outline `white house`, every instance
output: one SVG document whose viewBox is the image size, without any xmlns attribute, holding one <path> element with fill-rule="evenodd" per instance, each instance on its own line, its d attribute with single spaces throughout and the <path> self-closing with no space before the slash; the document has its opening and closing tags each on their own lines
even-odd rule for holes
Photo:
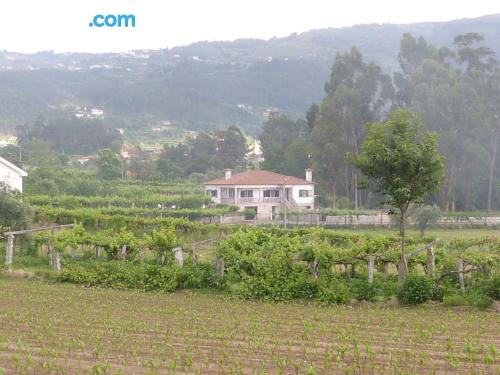
<svg viewBox="0 0 500 375">
<path fill-rule="evenodd" d="M 252 170 L 232 175 L 231 169 L 226 169 L 224 177 L 204 182 L 205 194 L 211 197 L 214 203 L 234 205 L 241 209 L 254 209 L 260 219 L 266 219 L 273 218 L 275 213 L 285 210 L 295 211 L 309 209 L 314 209 L 314 183 L 312 179 L 312 170 L 307 169 L 305 179 L 279 174 L 274 172 L 258 170 Z"/>
<path fill-rule="evenodd" d="M 12 190 L 17 190 L 22 193 L 22 178 L 28 175 L 25 171 L 3 158 L 0 156 L 0 184 L 1 184 Z"/>
</svg>

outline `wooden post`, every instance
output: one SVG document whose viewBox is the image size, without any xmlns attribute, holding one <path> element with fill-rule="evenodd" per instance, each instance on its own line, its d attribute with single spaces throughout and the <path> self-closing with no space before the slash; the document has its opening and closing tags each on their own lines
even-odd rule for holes
<svg viewBox="0 0 500 375">
<path fill-rule="evenodd" d="M 319 265 L 317 261 L 317 259 L 313 259 L 313 260 L 310 265 L 311 273 L 311 275 L 314 279 L 318 279 L 318 269 Z"/>
<path fill-rule="evenodd" d="M 173 254 L 174 252 L 174 257 L 177 264 L 181 267 L 183 266 L 183 258 L 182 247 L 174 247 L 172 250 Z"/>
<path fill-rule="evenodd" d="M 368 283 L 371 284 L 373 283 L 374 271 L 374 266 L 375 258 L 372 254 L 371 256 L 368 256 Z"/>
<path fill-rule="evenodd" d="M 9 235 L 7 235 L 6 250 L 5 265 L 9 267 L 9 269 L 12 263 L 13 254 L 14 246 L 14 240 L 15 236 L 11 234 Z"/>
<path fill-rule="evenodd" d="M 463 259 L 459 259 L 457 263 L 457 267 L 459 282 L 461 292 L 463 293 L 465 292 L 464 277 L 463 273 L 464 269 Z"/>
<path fill-rule="evenodd" d="M 435 269 L 435 257 L 434 252 L 432 247 L 431 247 L 427 249 L 427 257 L 426 272 L 426 276 L 432 278 L 434 277 Z"/>
</svg>

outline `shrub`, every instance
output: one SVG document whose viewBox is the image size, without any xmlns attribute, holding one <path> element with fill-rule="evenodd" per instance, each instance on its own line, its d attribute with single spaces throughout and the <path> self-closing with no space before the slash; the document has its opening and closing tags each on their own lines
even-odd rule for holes
<svg viewBox="0 0 500 375">
<path fill-rule="evenodd" d="M 179 270 L 179 287 L 188 289 L 191 288 L 197 289 L 204 288 L 220 288 L 222 285 L 222 278 L 214 272 L 213 268 L 208 264 L 185 264 L 184 267 Z"/>
<path fill-rule="evenodd" d="M 444 295 L 442 299 L 443 303 L 447 306 L 463 306 L 467 304 L 467 301 L 464 295 L 460 294 L 447 294 L 449 295 Z"/>
<path fill-rule="evenodd" d="M 345 304 L 349 303 L 350 299 L 349 289 L 346 283 L 342 279 L 324 280 L 319 279 L 318 288 L 318 298 L 322 303 L 329 304 L 333 304 L 340 303 Z"/>
<path fill-rule="evenodd" d="M 486 295 L 493 299 L 498 300 L 500 300 L 500 274 L 496 274 L 492 279 L 482 281 L 480 285 L 479 284 L 479 289 Z"/>
<path fill-rule="evenodd" d="M 371 301 L 371 302 L 375 301 L 378 294 L 379 294 L 379 289 L 378 284 L 375 280 L 372 284 L 368 284 L 368 280 L 364 279 L 358 279 L 353 281 L 352 286 L 352 290 L 355 297 L 358 301 Z"/>
<path fill-rule="evenodd" d="M 106 263 L 94 262 L 67 265 L 60 273 L 55 276 L 55 280 L 61 282 L 66 282 L 85 285 L 91 287 L 102 287 L 124 289 L 157 290 L 168 292 L 175 290 L 179 283 L 179 271 L 176 266 L 166 267 L 155 265 L 137 265 L 125 262 L 115 262 L 111 261 Z"/>
<path fill-rule="evenodd" d="M 423 303 L 427 301 L 431 298 L 433 289 L 433 284 L 431 280 L 423 276 L 411 275 L 407 277 L 407 278 L 403 286 L 399 291 L 398 296 L 399 301 L 403 304 L 410 305 Z"/>
<path fill-rule="evenodd" d="M 485 309 L 489 308 L 492 304 L 493 303 L 493 299 L 484 293 L 483 293 L 479 291 L 471 291 L 471 292 L 467 294 L 466 299 L 467 303 L 471 306 L 475 307 L 479 309 Z"/>
</svg>

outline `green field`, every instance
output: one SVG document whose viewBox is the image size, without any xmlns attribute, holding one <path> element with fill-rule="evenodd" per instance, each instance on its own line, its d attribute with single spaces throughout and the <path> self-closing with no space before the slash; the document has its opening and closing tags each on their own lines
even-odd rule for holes
<svg viewBox="0 0 500 375">
<path fill-rule="evenodd" d="M 297 302 L 286 304 L 242 301 L 215 295 L 206 295 L 196 292 L 177 292 L 170 295 L 127 291 L 89 289 L 67 285 L 50 285 L 24 279 L 0 279 L 0 320 L 0 373 L 11 374 L 25 373 L 30 374 L 68 374 L 91 373 L 95 374 L 166 373 L 205 374 L 378 374 L 499 374 L 500 316 L 492 312 L 481 312 L 463 308 L 445 308 L 431 304 L 413 308 L 393 307 L 389 304 L 363 304 L 327 307 Z"/>
</svg>

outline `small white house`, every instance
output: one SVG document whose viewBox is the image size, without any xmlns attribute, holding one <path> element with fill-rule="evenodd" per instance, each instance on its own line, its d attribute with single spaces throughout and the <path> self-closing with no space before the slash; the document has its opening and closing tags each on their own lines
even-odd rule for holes
<svg viewBox="0 0 500 375">
<path fill-rule="evenodd" d="M 28 173 L 0 156 L 0 184 L 5 186 L 11 190 L 16 190 L 22 193 L 23 183 L 22 178 L 28 175 Z"/>
<path fill-rule="evenodd" d="M 307 169 L 305 179 L 279 174 L 274 172 L 258 170 L 252 170 L 232 175 L 231 169 L 226 169 L 224 177 L 204 182 L 205 194 L 211 197 L 214 203 L 221 204 L 236 205 L 240 210 L 251 209 L 256 211 L 259 219 L 269 219 L 274 217 L 277 212 L 285 210 L 294 211 L 314 209 L 314 183 L 312 179 L 312 170 Z"/>
</svg>

